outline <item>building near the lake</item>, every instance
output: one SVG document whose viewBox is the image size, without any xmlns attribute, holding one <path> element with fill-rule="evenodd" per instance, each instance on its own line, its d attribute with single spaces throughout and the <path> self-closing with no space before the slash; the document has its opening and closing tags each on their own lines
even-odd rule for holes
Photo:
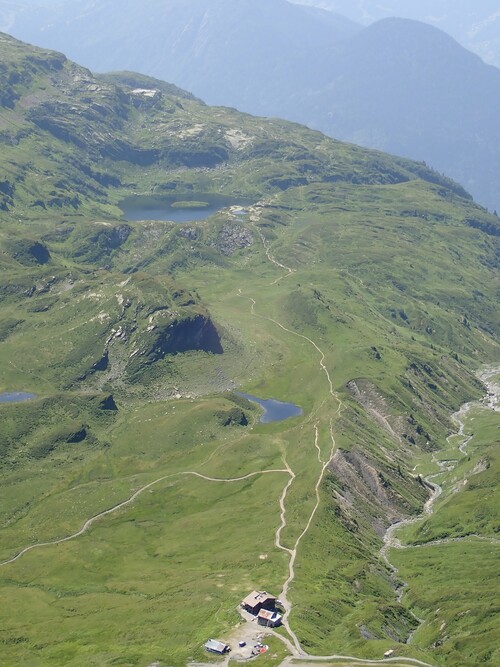
<svg viewBox="0 0 500 667">
<path fill-rule="evenodd" d="M 277 610 L 273 610 L 261 609 L 258 614 L 257 618 L 258 620 L 258 624 L 264 626 L 273 628 L 278 627 L 281 623 L 282 615 Z"/>
<path fill-rule="evenodd" d="M 220 641 L 212 639 L 209 639 L 204 646 L 206 650 L 212 653 L 222 655 L 230 651 L 230 646 Z"/>
<path fill-rule="evenodd" d="M 254 615 L 257 616 L 262 609 L 271 610 L 271 611 L 275 610 L 277 598 L 265 591 L 254 591 L 246 596 L 242 602 L 241 605 L 245 610 Z"/>
</svg>

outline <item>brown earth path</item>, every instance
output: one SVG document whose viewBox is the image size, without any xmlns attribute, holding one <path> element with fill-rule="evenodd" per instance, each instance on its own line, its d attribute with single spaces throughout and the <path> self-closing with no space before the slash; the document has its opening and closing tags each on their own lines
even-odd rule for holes
<svg viewBox="0 0 500 667">
<path fill-rule="evenodd" d="M 224 479 L 210 477 L 195 471 L 185 471 L 171 474 L 160 477 L 141 487 L 136 491 L 127 499 L 119 503 L 104 511 L 97 514 L 85 521 L 81 529 L 74 533 L 62 538 L 46 542 L 33 544 L 23 549 L 11 558 L 0 563 L 0 567 L 13 563 L 20 559 L 23 555 L 32 550 L 40 548 L 58 545 L 75 539 L 81 536 L 88 531 L 91 526 L 99 520 L 133 503 L 135 499 L 147 490 L 167 479 L 179 476 L 194 476 L 210 482 L 231 483 L 242 481 L 258 475 L 276 473 L 290 473 L 289 469 L 274 469 L 272 470 L 256 471 L 240 477 Z"/>
</svg>

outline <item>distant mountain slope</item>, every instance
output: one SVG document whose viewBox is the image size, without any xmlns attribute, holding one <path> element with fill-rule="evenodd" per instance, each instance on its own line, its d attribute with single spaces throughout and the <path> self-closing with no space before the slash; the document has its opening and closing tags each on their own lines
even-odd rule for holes
<svg viewBox="0 0 500 667">
<path fill-rule="evenodd" d="M 496 667 L 492 545 L 487 541 L 494 533 L 494 422 L 487 433 L 475 411 L 474 431 L 486 446 L 445 440 L 458 427 L 449 416 L 463 404 L 486 392 L 474 373 L 480 364 L 499 360 L 499 220 L 474 203 L 461 186 L 420 163 L 330 139 L 316 131 L 287 121 L 252 117 L 229 108 L 211 107 L 172 85 L 131 71 L 97 76 L 58 53 L 30 46 L 0 33 L 0 394 L 34 393 L 32 402 L 0 405 L 0 567 L 2 664 L 86 667 L 93 664 L 167 665 L 206 664 L 205 638 L 221 637 L 238 646 L 238 602 L 254 588 L 280 592 L 288 581 L 289 623 L 299 644 L 312 655 L 350 654 L 373 661 L 392 646 L 399 664 L 477 664 Z M 458 536 L 453 554 L 426 568 L 428 549 L 405 549 L 416 569 L 403 580 L 379 551 L 391 523 L 420 515 L 431 491 L 423 476 L 439 473 L 440 461 L 450 473 L 443 485 L 442 518 L 427 516 L 423 537 Z M 262 397 L 275 397 L 301 407 L 302 415 L 272 424 L 259 424 L 259 412 L 233 390 L 240 387 Z M 169 215 L 176 209 L 207 209 L 206 219 L 179 223 L 154 217 L 144 204 L 153 200 Z M 460 564 L 473 547 L 478 567 L 472 582 L 460 570 L 448 590 L 450 565 Z M 289 664 L 288 650 L 276 635 L 267 640 L 276 666 Z M 125 220 L 119 205 L 126 197 L 144 206 L 137 220 Z M 444 594 L 446 616 L 435 614 Z M 207 213 L 214 198 L 221 208 Z M 421 595 L 432 588 L 431 602 Z"/>
<path fill-rule="evenodd" d="M 259 115 L 283 117 L 309 125 L 338 138 L 426 161 L 433 167 L 460 181 L 478 201 L 492 210 L 500 209 L 500 150 L 498 117 L 500 108 L 500 71 L 484 64 L 441 31 L 416 21 L 388 19 L 364 29 L 354 22 L 327 11 L 278 0 L 150 0 L 146 11 L 133 0 L 76 1 L 50 9 L 16 11 L 12 30 L 19 38 L 60 50 L 96 71 L 135 70 L 178 84 L 211 104 L 223 104 Z"/>
<path fill-rule="evenodd" d="M 181 85 L 212 104 L 228 104 L 267 115 L 278 114 L 281 108 L 276 93 L 292 97 L 298 84 L 302 87 L 312 80 L 324 83 L 321 68 L 311 67 L 310 54 L 315 53 L 315 59 L 329 59 L 329 53 L 358 30 L 359 26 L 349 20 L 321 10 L 292 5 L 285 0 L 164 0 L 149 0 L 146 11 L 136 0 L 102 0 L 95 2 L 77 1 L 59 6 L 52 13 L 46 10 L 18 12 L 11 33 L 26 41 L 60 50 L 76 61 L 98 72 L 126 69 L 145 73 Z M 84 35 L 84 39 L 75 40 L 75 34 Z"/>
<path fill-rule="evenodd" d="M 0 211 L 3 223 L 0 258 L 7 268 L 35 264 L 50 265 L 53 249 L 80 266 L 113 267 L 113 258 L 135 238 L 134 228 L 120 219 L 122 213 L 117 204 L 134 193 L 170 196 L 175 201 L 191 200 L 195 192 L 200 201 L 210 201 L 210 196 L 236 196 L 255 201 L 291 190 L 316 185 L 331 187 L 385 186 L 422 183 L 427 190 L 454 210 L 453 216 L 463 227 L 476 229 L 494 238 L 498 231 L 498 219 L 483 212 L 460 185 L 419 163 L 335 141 L 307 128 L 290 122 L 255 118 L 228 108 L 211 107 L 172 85 L 138 74 L 95 75 L 65 58 L 63 54 L 29 46 L 0 33 L 0 141 L 2 145 L 2 176 L 0 180 Z M 228 214 L 219 217 L 221 227 L 202 241 L 197 257 L 212 261 L 214 248 L 221 259 L 253 243 L 253 233 L 224 226 Z M 193 261 L 189 251 L 186 257 L 179 234 L 173 233 L 163 260 L 167 268 Z M 121 268 L 128 273 L 136 272 L 157 259 L 153 250 L 151 258 L 138 251 L 126 253 Z M 96 339 L 98 348 L 91 355 L 91 365 L 102 356 L 104 342 Z M 392 203 L 406 215 L 421 217 L 412 207 L 407 210 L 399 200 Z M 270 214 L 268 225 L 288 223 L 280 214 Z M 185 238 L 191 250 L 199 232 Z M 30 284 L 21 283 L 20 292 L 30 291 Z M 47 233 L 57 219 L 58 230 Z M 491 328 L 487 314 L 483 327 Z"/>
<path fill-rule="evenodd" d="M 352 20 L 366 25 L 384 18 L 395 17 L 419 20 L 435 26 L 450 34 L 464 46 L 478 54 L 487 62 L 500 67 L 500 8 L 496 0 L 482 0 L 474 2 L 467 0 L 386 0 L 382 3 L 375 0 L 360 0 L 356 2 L 349 0 L 290 0 L 297 4 L 327 9 L 341 13 Z"/>
<path fill-rule="evenodd" d="M 438 30 L 422 23 L 403 19 L 385 19 L 365 29 L 351 40 L 344 53 L 339 68 L 340 74 L 332 79 L 331 85 L 318 93 L 309 122 L 327 133 L 361 144 L 426 161 L 460 182 L 481 201 L 493 209 L 500 203 L 500 127 L 498 120 L 500 109 L 500 70 L 486 65 L 478 58 L 458 45 L 454 40 Z"/>
<path fill-rule="evenodd" d="M 104 215 L 117 214 L 119 210 L 107 208 L 129 192 L 131 180 L 144 178 L 141 168 L 148 167 L 154 170 L 157 191 L 194 189 L 187 181 L 202 180 L 201 170 L 224 167 L 225 173 L 217 176 L 220 191 L 228 194 L 241 189 L 240 180 L 244 180 L 247 193 L 281 191 L 293 185 L 304 185 L 310 182 L 401 182 L 421 178 L 466 198 L 471 198 L 460 185 L 417 163 L 330 140 L 316 132 L 289 122 L 256 119 L 231 109 L 211 108 L 177 87 L 146 76 L 126 72 L 113 75 L 96 75 L 68 60 L 63 54 L 31 47 L 0 33 L 0 55 L 3 65 L 0 75 L 0 137 L 4 162 L 4 183 L 0 192 L 0 205 L 4 211 L 21 213 L 30 219 L 54 208 Z"/>
</svg>

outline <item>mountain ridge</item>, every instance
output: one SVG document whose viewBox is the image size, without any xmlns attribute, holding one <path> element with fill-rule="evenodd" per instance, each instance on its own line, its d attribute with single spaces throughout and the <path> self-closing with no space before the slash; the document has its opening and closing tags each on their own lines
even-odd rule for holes
<svg viewBox="0 0 500 667">
<path fill-rule="evenodd" d="M 447 0 L 426 0 L 415 3 L 410 0 L 391 0 L 383 5 L 366 0 L 355 4 L 345 0 L 291 0 L 298 4 L 317 7 L 342 13 L 353 20 L 366 25 L 389 16 L 419 20 L 439 28 L 451 35 L 466 48 L 475 52 L 489 64 L 500 66 L 500 55 L 498 33 L 498 15 L 496 2 L 487 0 L 473 6 L 466 0 L 459 2 Z"/>
<path fill-rule="evenodd" d="M 323 10 L 276 0 L 258 5 L 241 0 L 229 4 L 222 0 L 201 0 L 189 5 L 175 0 L 150 6 L 148 13 L 138 12 L 133 2 L 120 4 L 120 21 L 113 1 L 93 5 L 81 0 L 76 11 L 73 4 L 68 14 L 55 13 L 44 31 L 19 23 L 16 35 L 64 50 L 93 69 L 104 70 L 131 69 L 174 82 L 212 104 L 223 104 L 259 115 L 284 117 L 306 124 L 334 137 L 425 161 L 460 183 L 491 211 L 500 208 L 500 191 L 496 174 L 500 169 L 496 116 L 500 103 L 499 71 L 485 64 L 437 28 L 411 19 L 384 19 L 380 26 L 363 27 Z M 402 66 L 411 43 L 413 62 L 409 70 Z M 408 89 L 411 81 L 412 90 L 403 96 L 400 91 Z M 373 72 L 374 59 L 381 66 Z M 384 51 L 388 58 L 379 59 Z"/>
<path fill-rule="evenodd" d="M 0 514 L 0 637 L 3 659 L 12 665 L 40 661 L 48 666 L 86 667 L 90 661 L 181 666 L 206 660 L 206 637 L 222 637 L 236 649 L 242 637 L 238 604 L 252 590 L 283 591 L 291 637 L 311 655 L 353 654 L 359 659 L 377 659 L 392 649 L 403 666 L 416 659 L 445 666 L 464 660 L 493 666 L 498 655 L 491 612 L 492 544 L 470 537 L 471 525 L 487 539 L 493 528 L 496 425 L 492 413 L 474 412 L 476 438 L 465 455 L 451 413 L 486 391 L 475 373 L 479 365 L 499 359 L 498 280 L 500 225 L 457 184 L 421 164 L 334 140 L 297 124 L 209 106 L 175 87 L 132 73 L 97 76 L 63 57 L 0 35 L 0 90 L 8 91 L 0 109 L 1 168 L 0 253 L 0 392 L 32 392 L 31 402 L 0 405 L 0 467 L 2 471 Z M 451 458 L 459 462 L 443 483 L 444 499 L 415 538 L 442 533 L 460 540 L 442 546 L 408 547 L 395 555 L 404 562 L 405 582 L 380 551 L 392 521 L 419 518 L 431 491 L 424 478 L 439 473 Z M 258 410 L 234 391 L 299 405 L 303 414 L 281 422 L 261 423 Z M 472 583 L 458 578 L 450 593 L 449 567 L 459 564 L 463 548 L 480 563 Z M 275 666 L 285 664 L 294 653 L 278 636 L 265 637 Z M 168 214 L 186 207 L 207 213 L 206 218 L 177 223 Z M 423 595 L 448 590 L 442 616 Z M 137 219 L 125 220 L 125 199 L 146 205 Z M 155 220 L 157 206 L 163 206 L 167 219 Z M 427 553 L 436 567 L 425 568 Z"/>
</svg>

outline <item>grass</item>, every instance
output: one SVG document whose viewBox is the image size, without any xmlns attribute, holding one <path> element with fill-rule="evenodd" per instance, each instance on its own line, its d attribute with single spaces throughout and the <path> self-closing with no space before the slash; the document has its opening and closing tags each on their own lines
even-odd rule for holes
<svg viewBox="0 0 500 667">
<path fill-rule="evenodd" d="M 465 456 L 456 450 L 440 453 L 447 461 L 454 455 L 458 461 L 454 469 L 442 475 L 438 480 L 443 487 L 443 494 L 437 503 L 434 513 L 424 521 L 399 531 L 398 535 L 409 547 L 402 550 L 391 550 L 390 558 L 399 570 L 399 576 L 409 584 L 403 602 L 424 622 L 415 634 L 413 643 L 416 648 L 429 648 L 433 658 L 441 664 L 450 665 L 466 663 L 497 664 L 499 656 L 495 635 L 498 619 L 498 608 L 496 590 L 492 583 L 495 579 L 498 559 L 498 434 L 498 414 L 482 408 L 475 408 L 469 413 L 465 432 L 475 429 Z M 433 540 L 458 540 L 443 544 L 432 544 Z M 460 445 L 460 438 L 451 438 L 450 442 Z"/>
<path fill-rule="evenodd" d="M 284 544 L 292 548 L 315 504 L 314 488 L 320 469 L 314 444 L 314 426 L 318 424 L 319 444 L 323 459 L 331 446 L 329 430 L 332 418 L 338 446 L 347 449 L 359 444 L 370 449 L 382 466 L 380 443 L 397 453 L 397 444 L 382 436 L 349 400 L 339 420 L 336 414 L 338 402 L 328 395 L 327 380 L 319 365 L 321 355 L 303 336 L 311 337 L 324 351 L 335 388 L 345 396 L 345 383 L 353 377 L 370 377 L 388 396 L 395 412 L 416 411 L 437 440 L 447 434 L 449 412 L 478 390 L 462 363 L 442 360 L 447 339 L 437 335 L 434 343 L 413 324 L 422 309 L 420 293 L 406 295 L 410 323 L 395 320 L 379 306 L 380 293 L 364 286 L 367 275 L 352 279 L 332 257 L 319 259 L 321 239 L 312 246 L 318 264 L 299 267 L 294 275 L 274 284 L 282 272 L 265 260 L 258 246 L 251 249 L 245 262 L 222 271 L 208 263 L 177 273 L 177 280 L 198 294 L 225 332 L 226 355 L 188 354 L 174 358 L 170 383 L 180 387 L 183 395 L 215 387 L 224 374 L 247 391 L 296 403 L 304 409 L 303 417 L 278 424 L 262 425 L 254 414 L 251 429 L 221 426 L 216 414 L 234 405 L 218 395 L 172 401 L 148 401 L 115 384 L 119 411 L 112 424 L 98 424 L 93 413 L 86 416 L 98 438 L 107 442 L 107 447 L 80 451 L 75 461 L 65 449 L 41 462 L 31 461 L 6 475 L 5 500 L 12 522 L 1 531 L 4 558 L 30 543 L 56 538 L 79 529 L 86 518 L 130 496 L 138 487 L 164 475 L 175 475 L 142 495 L 129 508 L 95 523 L 89 532 L 74 542 L 33 551 L 0 571 L 7 600 L 22 597 L 26 616 L 5 614 L 2 621 L 7 658 L 57 665 L 105 664 L 118 658 L 140 666 L 155 658 L 176 666 L 204 656 L 200 648 L 208 636 L 223 636 L 237 619 L 235 608 L 240 598 L 253 587 L 279 591 L 286 575 L 286 557 L 272 545 L 279 519 L 278 499 L 289 476 L 279 472 L 227 486 L 175 474 L 192 469 L 213 477 L 237 477 L 255 471 L 283 467 L 283 455 L 296 474 L 286 505 L 289 524 L 282 534 Z M 322 488 L 322 504 L 307 538 L 302 542 L 291 598 L 296 605 L 291 619 L 305 647 L 316 653 L 349 652 L 375 658 L 395 644 L 388 631 L 403 640 L 414 627 L 414 620 L 396 600 L 387 573 L 375 556 L 380 543 L 366 517 L 353 532 L 354 517 L 338 511 L 332 478 Z M 117 288 L 95 277 L 95 284 L 80 293 L 104 293 L 101 300 L 59 297 L 64 321 L 40 319 L 37 356 L 29 351 L 31 329 L 25 328 L 25 352 L 17 368 L 9 368 L 3 384 L 25 381 L 18 368 L 37 369 L 38 380 L 25 388 L 49 392 L 57 381 L 45 352 L 56 355 L 50 330 L 59 331 L 60 344 L 72 339 L 70 329 L 81 321 L 80 342 L 91 313 L 109 311 Z M 455 381 L 447 384 L 437 377 L 440 392 L 430 417 L 425 414 L 432 392 L 421 374 L 412 379 L 422 399 L 399 383 L 413 358 L 423 359 Z M 329 219 L 316 212 L 301 229 L 303 234 L 315 228 L 322 234 Z M 425 645 L 415 647 L 396 642 L 404 654 L 428 658 Z M 297 229 L 282 228 L 283 253 L 293 245 Z M 410 510 L 416 512 L 421 499 L 402 486 Z M 466 340 L 469 333 L 450 321 L 452 340 Z M 39 441 L 47 424 L 26 434 L 26 444 Z M 9 349 L 21 349 L 21 331 L 8 337 Z M 47 623 L 59 629 L 47 642 Z M 371 355 L 374 344 L 381 352 L 381 362 Z M 373 639 L 364 640 L 359 627 L 367 629 Z M 159 259 L 150 266 L 153 274 L 162 267 Z M 281 321 L 291 332 L 281 329 L 273 320 Z M 339 262 L 346 249 L 337 247 Z M 139 284 L 144 295 L 150 284 Z"/>
<path fill-rule="evenodd" d="M 326 264 L 300 269 L 291 277 L 272 285 L 279 272 L 254 249 L 248 265 L 236 266 L 225 274 L 207 264 L 176 277 L 196 290 L 225 331 L 229 355 L 220 360 L 195 353 L 176 359 L 173 380 L 186 394 L 221 369 L 247 391 L 296 403 L 304 409 L 304 416 L 281 424 L 260 425 L 255 415 L 252 430 L 236 427 L 222 428 L 216 414 L 233 404 L 220 397 L 149 403 L 117 390 L 120 409 L 112 426 L 92 427 L 110 443 L 104 450 L 80 451 L 78 462 L 61 454 L 12 473 L 11 481 L 24 474 L 25 501 L 17 482 L 6 497 L 16 521 L 3 530 L 4 558 L 31 542 L 59 537 L 79 528 L 87 517 L 131 495 L 139 486 L 163 475 L 196 469 L 212 477 L 241 476 L 253 471 L 283 467 L 283 454 L 297 475 L 287 498 L 288 528 L 282 533 L 285 545 L 292 547 L 315 503 L 312 491 L 320 470 L 314 445 L 314 425 L 319 424 L 319 445 L 324 458 L 330 447 L 329 422 L 332 417 L 339 446 L 350 448 L 358 436 L 377 453 L 379 435 L 350 403 L 337 423 L 337 402 L 329 396 L 326 377 L 319 367 L 320 354 L 307 340 L 280 328 L 272 319 L 316 341 L 326 353 L 326 364 L 339 391 L 352 376 L 369 376 L 390 395 L 398 390 L 394 380 L 406 371 L 409 357 L 428 355 L 432 364 L 443 354 L 405 324 L 392 324 L 395 333 L 386 333 L 391 314 L 362 318 L 364 311 L 379 313 L 375 293 Z M 84 537 L 64 545 L 34 551 L 0 572 L 8 599 L 21 596 L 31 613 L 2 619 L 8 659 L 39 660 L 44 664 L 104 664 L 118 658 L 140 666 L 156 658 L 174 665 L 204 657 L 200 647 L 208 636 L 223 635 L 236 620 L 235 606 L 251 587 L 280 590 L 286 571 L 286 558 L 272 546 L 279 520 L 277 500 L 288 478 L 282 472 L 227 486 L 175 475 L 139 497 L 131 507 L 96 523 Z M 379 543 L 367 520 L 353 534 L 350 517 L 337 513 L 330 480 L 323 488 L 321 508 L 300 551 L 291 598 L 297 604 L 291 618 L 305 647 L 315 652 L 354 652 L 367 657 L 378 657 L 396 642 L 385 637 L 388 626 L 403 639 L 414 627 L 414 621 L 396 601 L 387 574 L 374 555 Z M 441 403 L 435 403 L 444 423 L 433 427 L 438 436 L 446 434 L 446 414 L 477 389 L 458 364 L 446 370 L 457 378 L 453 386 L 441 389 Z M 399 400 L 424 414 L 412 395 L 400 391 Z M 45 622 L 58 625 L 58 632 L 47 643 Z M 401 645 L 403 652 L 425 658 L 427 651 Z M 382 351 L 382 364 L 370 355 L 373 343 Z M 358 628 L 366 627 L 375 639 L 364 640 Z M 252 314 L 250 297 L 257 300 Z M 27 388 L 41 389 L 42 381 Z M 427 392 L 422 380 L 421 396 Z"/>
<path fill-rule="evenodd" d="M 446 665 L 464 664 L 496 664 L 499 658 L 496 637 L 498 622 L 497 594 L 493 585 L 498 561 L 498 545 L 471 542 L 467 543 L 455 543 L 418 549 L 403 550 L 391 553 L 391 559 L 398 568 L 401 578 L 410 583 L 405 602 L 425 621 L 422 628 L 417 631 L 412 643 L 415 648 L 427 649 L 435 662 Z"/>
<path fill-rule="evenodd" d="M 163 659 L 179 664 L 190 653 L 203 657 L 199 647 L 208 635 L 223 631 L 227 623 L 236 620 L 235 607 L 247 589 L 264 584 L 272 590 L 278 586 L 277 574 L 282 568 L 282 557 L 272 551 L 272 527 L 277 521 L 277 499 L 284 482 L 284 473 L 278 473 L 227 486 L 189 477 L 174 477 L 137 499 L 131 509 L 102 520 L 80 539 L 57 547 L 48 547 L 28 554 L 14 565 L 3 569 L 4 583 L 10 582 L 14 594 L 32 601 L 32 587 L 23 582 L 28 571 L 32 580 L 44 581 L 42 598 L 32 611 L 38 622 L 31 616 L 20 626 L 3 618 L 4 637 L 20 631 L 28 633 L 31 650 L 47 665 L 63 660 L 67 664 L 85 664 L 86 655 L 102 652 L 96 648 L 107 644 L 107 656 L 114 655 L 125 617 L 134 618 L 135 628 L 126 641 L 130 650 L 138 650 L 143 659 L 143 648 L 152 638 Z M 188 467 L 189 456 L 209 458 L 217 446 L 226 449 L 225 463 L 215 458 L 201 468 L 206 474 L 223 477 L 245 473 L 250 468 L 261 469 L 273 464 L 277 454 L 260 450 L 246 448 L 243 463 L 235 446 L 216 441 L 209 449 L 184 455 L 183 464 Z M 88 483 L 78 491 L 88 500 L 78 507 L 84 516 L 89 510 L 89 495 L 93 505 L 109 505 L 122 484 L 100 484 L 100 495 L 95 495 L 95 485 Z M 36 637 L 44 634 L 43 607 L 48 604 L 56 610 L 59 627 L 57 634 L 46 649 L 35 649 Z M 53 505 L 67 507 L 68 493 L 51 496 L 51 507 L 41 506 L 39 514 L 53 517 L 60 531 L 65 525 Z M 72 638 L 72 627 L 80 629 L 78 643 L 82 651 L 71 648 L 62 654 L 63 637 Z M 174 461 L 183 454 L 171 443 L 169 455 Z M 263 496 L 273 499 L 274 511 L 259 500 Z M 113 454 L 123 466 L 124 452 L 117 451 Z M 134 448 L 134 430 L 129 434 L 128 447 Z M 107 629 L 96 634 L 94 628 L 104 622 Z M 100 611 L 88 614 L 98 598 Z M 266 562 L 258 557 L 263 550 L 270 553 Z M 234 507 L 240 508 L 241 518 L 234 516 Z M 56 601 L 61 598 L 67 601 L 60 608 Z M 186 627 L 196 628 L 196 633 L 186 632 Z M 158 423 L 149 429 L 158 434 Z M 156 459 L 157 477 L 162 472 Z M 145 482 L 152 477 L 150 473 L 141 479 Z M 91 474 L 90 470 L 80 474 L 84 478 Z M 52 568 L 56 552 L 58 566 Z M 74 576 L 75 570 L 80 572 L 77 582 Z M 192 535 L 197 535 L 194 550 Z M 165 472 L 176 468 L 174 462 Z M 199 553 L 205 554 L 202 565 Z M 232 528 L 227 530 L 229 516 Z M 83 564 L 93 562 L 89 569 Z"/>
<path fill-rule="evenodd" d="M 190 209 L 199 208 L 205 208 L 209 206 L 209 202 L 197 201 L 176 201 L 171 204 L 171 208 L 186 208 Z"/>
<path fill-rule="evenodd" d="M 2 165 L 14 195 L 2 215 L 0 266 L 5 277 L 0 292 L 0 390 L 34 391 L 38 400 L 26 405 L 0 406 L 2 462 L 0 559 L 7 559 L 28 545 L 57 539 L 79 530 L 88 518 L 125 500 L 144 485 L 164 477 L 124 508 L 97 521 L 79 539 L 34 550 L 1 570 L 0 640 L 4 664 L 87 666 L 117 664 L 145 667 L 155 660 L 173 667 L 207 659 L 201 645 L 211 636 L 228 636 L 238 619 L 236 604 L 253 587 L 279 593 L 288 574 L 288 556 L 274 544 L 281 518 L 278 502 L 292 469 L 295 476 L 287 495 L 282 544 L 295 546 L 316 504 L 315 485 L 335 439 L 336 456 L 319 489 L 321 503 L 299 547 L 290 598 L 294 604 L 290 623 L 311 654 L 351 653 L 379 659 L 385 650 L 447 665 L 479 662 L 494 665 L 491 577 L 494 547 L 480 541 L 411 548 L 391 553 L 409 587 L 402 604 L 397 599 L 394 576 L 378 556 L 382 532 L 393 517 L 418 515 L 427 493 L 415 474 L 435 472 L 439 461 L 457 455 L 449 414 L 484 391 L 473 373 L 480 363 L 498 359 L 497 237 L 464 224 L 471 217 L 492 225 L 494 220 L 441 178 L 418 165 L 329 140 L 316 133 L 282 121 L 256 121 L 231 110 L 211 109 L 168 90 L 152 112 L 130 108 L 110 83 L 103 83 L 95 102 L 109 112 L 95 133 L 94 109 L 72 82 L 81 69 L 64 63 L 59 86 L 17 46 L 14 67 L 33 66 L 22 94 L 36 101 L 44 87 L 61 105 L 51 111 L 36 105 L 37 113 L 58 127 L 42 130 L 20 104 L 5 112 L 8 124 L 20 123 L 19 141 L 2 143 Z M 496 535 L 496 423 L 490 413 L 474 414 L 474 437 L 455 471 L 443 477 L 444 493 L 434 516 L 403 531 L 409 544 L 471 534 Z M 241 220 L 226 211 L 190 226 L 122 222 L 117 204 L 132 193 L 175 196 L 177 202 L 225 195 L 256 203 Z M 161 317 L 187 323 L 201 313 L 218 327 L 224 354 L 195 350 L 157 358 Z M 300 405 L 304 415 L 281 423 L 259 424 L 258 412 L 242 405 L 250 424 L 223 426 L 220 416 L 236 407 L 228 391 L 234 388 Z M 240 150 L 229 148 L 223 137 L 236 127 L 251 138 Z M 267 470 L 279 470 L 226 484 L 183 474 L 192 471 L 223 480 Z M 47 264 L 38 264 L 31 245 L 39 239 L 51 253 Z M 283 647 L 271 639 L 273 649 L 260 662 L 279 665 Z M 222 253 L 221 234 L 246 241 Z M 103 410 L 100 401 L 112 393 L 119 411 Z M 410 644 L 405 643 L 417 624 L 411 611 L 426 619 Z M 80 443 L 70 442 L 77 426 L 89 433 Z M 462 567 L 466 557 L 482 565 L 471 574 Z M 364 402 L 349 387 L 354 379 L 365 393 Z M 65 197 L 76 190 L 81 200 L 76 207 Z M 0 39 L 0 50 L 7 59 L 9 39 Z M 150 150 L 162 153 L 145 167 Z M 203 124 L 196 142 L 188 134 Z M 61 127 L 71 134 L 71 142 L 60 137 Z M 64 89 L 73 90 L 70 110 Z"/>
</svg>

